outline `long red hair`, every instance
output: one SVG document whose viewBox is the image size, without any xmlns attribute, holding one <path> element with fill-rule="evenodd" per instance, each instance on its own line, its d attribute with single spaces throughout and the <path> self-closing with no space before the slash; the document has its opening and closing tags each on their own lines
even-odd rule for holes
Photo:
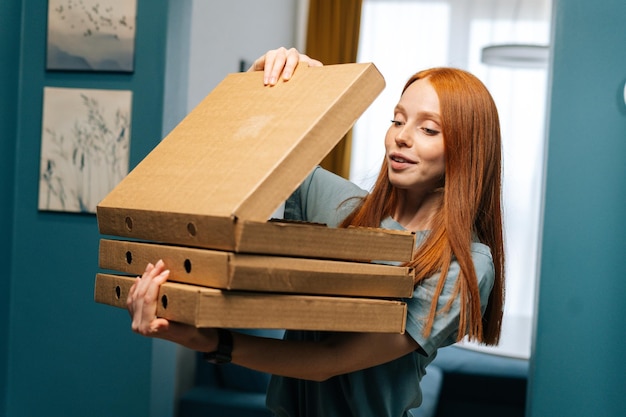
<svg viewBox="0 0 626 417">
<path fill-rule="evenodd" d="M 403 93 L 414 81 L 427 78 L 437 94 L 440 102 L 441 122 L 444 141 L 445 175 L 442 204 L 434 216 L 429 234 L 417 250 L 412 261 L 407 264 L 416 270 L 415 284 L 438 273 L 439 281 L 432 302 L 424 336 L 429 336 L 437 311 L 437 303 L 445 282 L 450 263 L 455 258 L 460 266 L 461 271 L 455 287 L 455 298 L 460 295 L 460 320 L 457 340 L 461 340 L 466 334 L 471 339 L 487 344 L 497 344 L 499 340 L 504 301 L 504 254 L 501 197 L 501 140 L 499 120 L 495 104 L 488 90 L 476 77 L 465 71 L 452 68 L 435 68 L 419 72 L 410 78 L 403 89 Z M 372 191 L 342 223 L 342 227 L 355 226 L 378 227 L 383 219 L 394 214 L 398 198 L 397 190 L 389 181 L 386 159 Z M 491 249 L 495 271 L 495 280 L 484 316 L 482 315 L 478 285 L 470 248 L 474 236 Z"/>
</svg>

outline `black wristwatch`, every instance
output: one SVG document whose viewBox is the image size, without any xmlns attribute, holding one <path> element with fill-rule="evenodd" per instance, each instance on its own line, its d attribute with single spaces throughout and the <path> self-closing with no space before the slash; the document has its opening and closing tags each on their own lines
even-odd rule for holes
<svg viewBox="0 0 626 417">
<path fill-rule="evenodd" d="M 211 363 L 217 364 L 221 364 L 230 363 L 232 359 L 233 341 L 232 333 L 228 329 L 217 329 L 218 337 L 218 343 L 217 350 L 210 352 L 204 352 L 204 360 Z"/>
</svg>

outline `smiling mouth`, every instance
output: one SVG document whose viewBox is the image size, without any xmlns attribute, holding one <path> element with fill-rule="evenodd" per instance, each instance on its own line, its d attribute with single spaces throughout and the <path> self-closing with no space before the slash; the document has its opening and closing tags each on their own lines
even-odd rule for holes
<svg viewBox="0 0 626 417">
<path fill-rule="evenodd" d="M 410 160 L 406 159 L 399 155 L 390 155 L 389 158 L 393 161 L 398 163 L 407 164 L 415 164 L 415 162 Z"/>
</svg>

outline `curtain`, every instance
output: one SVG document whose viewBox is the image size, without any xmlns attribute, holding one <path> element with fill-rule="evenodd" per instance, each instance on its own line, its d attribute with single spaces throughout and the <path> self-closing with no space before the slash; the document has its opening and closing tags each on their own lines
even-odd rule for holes
<svg viewBox="0 0 626 417">
<path fill-rule="evenodd" d="M 361 10 L 362 0 L 309 0 L 309 9 L 305 51 L 307 55 L 319 60 L 325 64 L 338 64 L 356 62 L 360 29 Z M 352 133 L 350 131 L 321 163 L 323 167 L 345 178 L 349 177 L 350 170 L 351 148 Z"/>
</svg>

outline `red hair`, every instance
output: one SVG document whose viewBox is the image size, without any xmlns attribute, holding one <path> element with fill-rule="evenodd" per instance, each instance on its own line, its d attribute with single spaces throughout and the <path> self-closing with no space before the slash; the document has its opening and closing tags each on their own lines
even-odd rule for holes
<svg viewBox="0 0 626 417">
<path fill-rule="evenodd" d="M 405 85 L 403 92 L 416 80 L 427 78 L 437 94 L 440 104 L 442 133 L 444 137 L 445 178 L 442 202 L 434 217 L 429 234 L 417 250 L 412 261 L 407 264 L 416 270 L 416 285 L 421 281 L 436 274 L 440 277 L 433 299 L 424 333 L 429 336 L 437 310 L 437 304 L 445 282 L 450 263 L 455 258 L 460 266 L 460 272 L 451 301 L 460 295 L 460 320 L 457 340 L 461 340 L 467 333 L 469 339 L 489 344 L 497 344 L 500 333 L 504 301 L 504 254 L 501 199 L 501 140 L 498 114 L 494 101 L 486 88 L 476 77 L 465 71 L 452 68 L 434 68 L 414 74 Z M 389 181 L 386 159 L 372 191 L 352 213 L 342 223 L 342 227 L 353 226 L 379 227 L 383 219 L 394 214 L 398 198 L 397 190 Z M 473 236 L 490 248 L 495 269 L 495 279 L 484 318 L 482 314 L 477 279 L 471 255 L 471 244 Z"/>
</svg>

